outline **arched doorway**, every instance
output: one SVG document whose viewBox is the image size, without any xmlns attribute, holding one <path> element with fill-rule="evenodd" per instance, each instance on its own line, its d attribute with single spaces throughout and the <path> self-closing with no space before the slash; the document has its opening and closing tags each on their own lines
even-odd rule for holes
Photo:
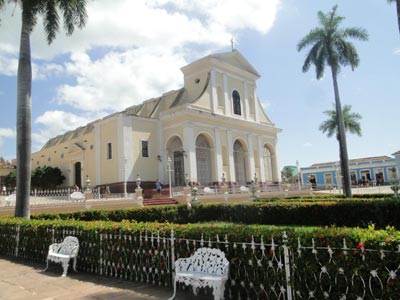
<svg viewBox="0 0 400 300">
<path fill-rule="evenodd" d="M 265 178 L 266 182 L 271 182 L 273 181 L 272 170 L 272 157 L 271 152 L 267 146 L 264 146 L 264 150 L 263 157 L 264 162 Z"/>
<path fill-rule="evenodd" d="M 181 139 L 177 136 L 173 137 L 169 143 L 168 148 L 167 147 L 170 159 L 171 158 L 172 162 L 173 174 L 171 174 L 172 176 L 172 185 L 177 186 L 183 186 L 185 182 L 184 165 L 183 145 Z"/>
<path fill-rule="evenodd" d="M 196 157 L 197 175 L 197 179 L 200 184 L 206 186 L 212 183 L 212 178 L 211 155 L 211 150 L 210 143 L 204 135 L 199 135 L 196 140 Z"/>
<path fill-rule="evenodd" d="M 236 182 L 237 182 L 241 185 L 245 185 L 246 183 L 246 160 L 245 153 L 246 153 L 242 143 L 238 140 L 237 139 L 234 143 L 233 148 L 234 161 L 235 171 Z"/>
<path fill-rule="evenodd" d="M 78 162 L 74 164 L 74 176 L 75 174 L 74 183 L 75 185 L 79 186 L 80 189 L 81 187 L 81 164 L 82 163 Z"/>
</svg>

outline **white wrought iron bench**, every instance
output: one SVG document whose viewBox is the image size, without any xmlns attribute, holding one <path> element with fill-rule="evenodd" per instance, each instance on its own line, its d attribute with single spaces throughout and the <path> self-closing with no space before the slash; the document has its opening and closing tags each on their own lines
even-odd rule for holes
<svg viewBox="0 0 400 300">
<path fill-rule="evenodd" d="M 49 261 L 57 263 L 61 263 L 63 268 L 63 272 L 62 277 L 66 277 L 69 263 L 70 259 L 73 259 L 73 269 L 76 273 L 76 267 L 77 257 L 79 249 L 79 242 L 77 238 L 72 236 L 66 236 L 62 243 L 54 243 L 49 246 L 49 250 L 46 261 L 46 267 L 43 271 L 47 270 L 49 265 Z"/>
<path fill-rule="evenodd" d="M 173 277 L 174 281 L 174 292 L 172 297 L 167 300 L 171 300 L 175 298 L 176 292 L 176 286 L 178 282 L 183 283 L 186 285 L 191 285 L 195 295 L 197 295 L 197 288 L 208 287 L 213 289 L 214 300 L 224 299 L 224 294 L 225 284 L 228 278 L 229 273 L 229 263 L 225 256 L 224 252 L 218 249 L 202 247 L 196 250 L 196 251 L 190 258 L 180 258 L 175 261 L 175 272 Z"/>
</svg>

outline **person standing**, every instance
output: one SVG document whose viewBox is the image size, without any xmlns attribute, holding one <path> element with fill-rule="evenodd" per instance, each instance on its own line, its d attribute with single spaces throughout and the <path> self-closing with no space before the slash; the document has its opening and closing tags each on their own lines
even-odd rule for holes
<svg viewBox="0 0 400 300">
<path fill-rule="evenodd" d="M 161 183 L 159 179 L 157 179 L 156 182 L 156 186 L 157 194 L 160 195 L 161 195 L 161 190 L 162 186 L 161 188 Z"/>
</svg>

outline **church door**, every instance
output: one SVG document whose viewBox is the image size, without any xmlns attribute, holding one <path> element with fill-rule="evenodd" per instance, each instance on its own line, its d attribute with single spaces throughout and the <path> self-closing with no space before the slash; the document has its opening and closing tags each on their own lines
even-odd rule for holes
<svg viewBox="0 0 400 300">
<path fill-rule="evenodd" d="M 237 182 L 241 185 L 245 185 L 246 183 L 246 177 L 245 152 L 243 146 L 240 141 L 236 140 L 234 144 L 234 158 L 235 172 L 236 182 Z"/>
<path fill-rule="evenodd" d="M 81 164 L 82 163 L 79 162 L 75 163 L 74 167 L 75 173 L 75 180 L 74 184 L 80 187 L 81 189 Z"/>
<path fill-rule="evenodd" d="M 208 185 L 212 184 L 211 163 L 211 152 L 210 145 L 208 141 L 204 135 L 199 135 L 196 141 L 196 157 L 197 175 L 197 179 L 200 184 L 204 186 L 208 186 Z"/>
<path fill-rule="evenodd" d="M 183 186 L 184 184 L 185 177 L 184 174 L 184 160 L 182 151 L 174 151 L 174 163 L 173 167 L 174 173 L 174 185 L 177 186 Z"/>
</svg>

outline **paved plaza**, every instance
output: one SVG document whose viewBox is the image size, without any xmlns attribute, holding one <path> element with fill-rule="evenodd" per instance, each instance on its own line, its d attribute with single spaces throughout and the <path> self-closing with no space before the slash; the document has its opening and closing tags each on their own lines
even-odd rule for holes
<svg viewBox="0 0 400 300">
<path fill-rule="evenodd" d="M 172 296 L 173 291 L 172 288 L 165 288 L 143 283 L 130 282 L 113 278 L 96 276 L 96 275 L 70 271 L 67 277 L 61 277 L 62 272 L 62 268 L 60 264 L 51 264 L 48 271 L 40 272 L 45 267 L 45 263 L 35 263 L 24 260 L 16 260 L 10 257 L 0 256 L 0 300 L 23 300 L 27 299 L 32 300 L 165 300 Z M 194 297 L 187 288 L 186 292 L 179 290 L 175 299 L 180 300 L 208 300 L 213 299 L 211 294 Z"/>
</svg>

